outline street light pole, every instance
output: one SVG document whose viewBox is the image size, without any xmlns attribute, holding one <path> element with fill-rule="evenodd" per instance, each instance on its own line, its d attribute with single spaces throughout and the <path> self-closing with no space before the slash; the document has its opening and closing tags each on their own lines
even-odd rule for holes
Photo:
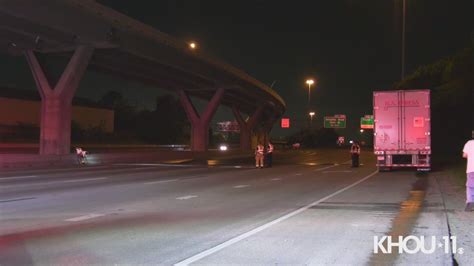
<svg viewBox="0 0 474 266">
<path fill-rule="evenodd" d="M 313 117 L 315 114 L 315 112 L 311 111 L 313 112 L 309 112 L 310 118 L 310 127 L 312 127 L 312 123 Z"/>
<path fill-rule="evenodd" d="M 310 87 L 311 89 L 311 84 L 308 84 L 308 106 L 310 106 L 310 101 L 311 95 L 310 90 L 311 92 Z"/>
<path fill-rule="evenodd" d="M 308 108 L 310 108 L 310 102 L 311 92 L 310 94 L 311 89 L 311 85 L 313 85 L 315 81 L 312 79 L 308 79 L 307 81 L 306 79 L 306 84 L 308 84 Z"/>
<path fill-rule="evenodd" d="M 403 80 L 405 76 L 405 37 L 406 19 L 406 0 L 403 0 L 402 9 L 402 42 L 401 61 L 401 80 Z"/>
</svg>

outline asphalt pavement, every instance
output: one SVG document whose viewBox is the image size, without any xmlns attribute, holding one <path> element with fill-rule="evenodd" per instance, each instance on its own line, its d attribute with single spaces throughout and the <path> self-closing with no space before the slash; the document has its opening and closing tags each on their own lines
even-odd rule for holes
<svg viewBox="0 0 474 266">
<path fill-rule="evenodd" d="M 419 186 L 421 178 L 411 171 L 379 173 L 374 165 L 374 157 L 368 152 L 362 154 L 360 168 L 351 168 L 347 150 L 307 150 L 278 152 L 274 156 L 274 168 L 254 169 L 252 158 L 206 160 L 181 164 L 128 163 L 78 167 L 31 169 L 0 172 L 0 265 L 103 265 L 120 264 L 173 265 L 202 264 L 273 265 L 277 264 L 300 265 L 317 265 L 342 264 L 349 265 L 410 263 L 410 257 L 374 255 L 374 238 L 399 232 L 406 234 L 412 232 L 423 206 L 425 187 Z M 442 265 L 451 264 L 451 257 L 436 252 L 439 256 L 417 257 L 416 262 Z M 439 216 L 439 221 L 424 225 L 435 227 L 430 232 L 442 234 L 446 225 Z M 411 215 L 406 215 L 408 201 Z"/>
</svg>

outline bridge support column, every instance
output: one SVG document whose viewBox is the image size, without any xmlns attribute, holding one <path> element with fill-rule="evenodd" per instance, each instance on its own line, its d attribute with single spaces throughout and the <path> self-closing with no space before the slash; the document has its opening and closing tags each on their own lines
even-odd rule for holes
<svg viewBox="0 0 474 266">
<path fill-rule="evenodd" d="M 200 115 L 194 106 L 187 93 L 183 90 L 178 90 L 179 97 L 186 114 L 191 124 L 192 129 L 191 136 L 191 150 L 200 152 L 207 151 L 209 138 L 209 124 L 218 107 L 223 96 L 225 91 L 223 88 L 219 88 L 209 102 L 202 114 Z"/>
<path fill-rule="evenodd" d="M 270 119 L 261 123 L 256 131 L 256 139 L 257 143 L 260 143 L 264 145 L 267 145 L 270 140 L 270 133 L 276 121 L 276 117 L 275 119 Z"/>
<path fill-rule="evenodd" d="M 25 55 L 33 75 L 36 85 L 41 97 L 40 146 L 40 154 L 45 155 L 61 155 L 70 153 L 71 123 L 72 99 L 83 75 L 85 72 L 88 64 L 93 53 L 93 48 L 84 46 L 78 46 L 56 85 L 52 88 L 47 78 L 43 69 L 33 51 L 26 51 Z"/>
<path fill-rule="evenodd" d="M 274 125 L 277 120 L 277 118 L 272 118 L 268 120 L 264 125 L 265 139 L 265 143 L 268 143 L 270 140 L 270 134 Z"/>
<path fill-rule="evenodd" d="M 259 120 L 263 110 L 263 107 L 259 107 L 252 116 L 251 116 L 246 120 L 244 120 L 241 114 L 239 109 L 235 106 L 234 107 L 233 105 L 232 110 L 236 119 L 239 124 L 240 130 L 240 149 L 243 150 L 250 150 L 251 148 L 251 134 L 258 120 Z"/>
</svg>

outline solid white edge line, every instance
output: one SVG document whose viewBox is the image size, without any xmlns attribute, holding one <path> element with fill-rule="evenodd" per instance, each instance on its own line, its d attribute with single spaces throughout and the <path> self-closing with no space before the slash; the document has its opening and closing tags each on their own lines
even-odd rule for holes
<svg viewBox="0 0 474 266">
<path fill-rule="evenodd" d="M 208 249 L 189 258 L 175 264 L 173 265 L 179 266 L 184 265 L 188 265 L 202 259 L 236 243 L 260 232 L 276 224 L 294 216 L 331 198 L 361 183 L 378 173 L 378 170 L 361 179 L 352 184 L 341 189 L 327 196 L 307 205 L 274 220 L 260 226 L 254 229 L 224 242 L 212 248 Z"/>
</svg>

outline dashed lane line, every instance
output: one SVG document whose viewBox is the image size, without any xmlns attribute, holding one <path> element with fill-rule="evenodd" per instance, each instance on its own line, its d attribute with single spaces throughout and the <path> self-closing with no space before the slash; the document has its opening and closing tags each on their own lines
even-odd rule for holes
<svg viewBox="0 0 474 266">
<path fill-rule="evenodd" d="M 35 175 L 27 175 L 25 176 L 16 176 L 4 177 L 0 177 L 0 181 L 7 180 L 21 179 L 28 178 L 34 178 L 39 176 Z"/>
<path fill-rule="evenodd" d="M 18 184 L 12 185 L 2 186 L 2 188 L 16 188 L 29 187 L 36 186 L 55 185 L 60 184 L 71 183 L 84 182 L 91 181 L 104 180 L 109 178 L 107 177 L 100 177 L 96 178 L 78 179 L 65 180 L 62 180 L 46 182 L 35 183 L 27 184 Z"/>
<path fill-rule="evenodd" d="M 167 183 L 177 181 L 180 179 L 168 179 L 166 180 L 161 180 L 148 182 L 142 183 L 148 185 L 152 184 Z"/>
<path fill-rule="evenodd" d="M 288 219 L 305 211 L 347 190 L 365 181 L 371 177 L 378 173 L 378 171 L 376 171 L 359 180 L 329 195 L 296 210 L 258 227 L 245 233 L 228 240 L 218 245 L 204 251 L 195 255 L 175 264 L 173 264 L 178 266 L 191 264 L 222 250 L 228 247 L 260 232 L 276 224 Z"/>
<path fill-rule="evenodd" d="M 71 222 L 76 222 L 83 221 L 99 217 L 105 216 L 105 214 L 101 214 L 92 213 L 82 216 L 80 216 L 64 220 L 64 221 Z"/>
<path fill-rule="evenodd" d="M 323 171 L 323 173 L 351 173 L 354 171 L 348 170 L 342 170 L 338 171 Z"/>
<path fill-rule="evenodd" d="M 0 199 L 0 203 L 6 203 L 20 201 L 35 199 L 37 198 L 35 197 L 27 197 L 23 198 L 19 198 L 5 199 Z"/>
<path fill-rule="evenodd" d="M 198 165 L 186 164 L 174 164 L 156 163 L 123 163 L 119 164 L 115 164 L 113 165 L 128 166 L 157 166 L 174 167 L 191 167 L 196 166 Z"/>
<path fill-rule="evenodd" d="M 108 179 L 108 177 L 97 177 L 99 178 L 94 178 L 82 179 L 72 180 L 68 180 L 60 181 L 60 183 L 70 183 L 81 182 L 90 181 L 101 180 Z M 58 181 L 57 183 L 59 183 Z"/>
<path fill-rule="evenodd" d="M 317 172 L 325 170 L 331 168 L 338 166 L 339 165 L 333 165 L 329 166 L 321 168 L 315 169 L 314 172 Z"/>
<path fill-rule="evenodd" d="M 188 195 L 186 196 L 178 197 L 175 199 L 180 200 L 187 200 L 189 199 L 199 197 L 195 195 Z"/>
<path fill-rule="evenodd" d="M 233 186 L 233 188 L 237 189 L 249 187 L 251 185 L 235 185 L 237 186 Z"/>
</svg>

